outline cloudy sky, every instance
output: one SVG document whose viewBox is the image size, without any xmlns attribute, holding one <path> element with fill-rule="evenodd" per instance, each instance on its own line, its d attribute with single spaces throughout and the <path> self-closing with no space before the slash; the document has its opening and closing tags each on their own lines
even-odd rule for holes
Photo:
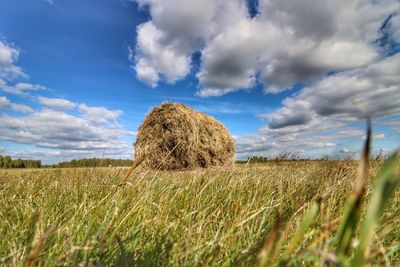
<svg viewBox="0 0 400 267">
<path fill-rule="evenodd" d="M 374 151 L 390 152 L 400 145 L 400 41 L 400 0 L 247 0 L 192 0 L 89 0 L 77 1 L 55 0 L 2 0 L 0 4 L 0 153 L 16 157 L 42 159 L 46 164 L 74 158 L 95 157 L 132 158 L 132 146 L 138 126 L 150 109 L 164 101 L 178 101 L 211 115 L 223 122 L 235 138 L 237 157 L 243 159 L 251 155 L 275 155 L 281 152 L 295 152 L 307 157 L 326 155 L 333 157 L 346 157 L 359 151 L 364 137 L 366 114 L 373 118 L 374 132 Z"/>
</svg>

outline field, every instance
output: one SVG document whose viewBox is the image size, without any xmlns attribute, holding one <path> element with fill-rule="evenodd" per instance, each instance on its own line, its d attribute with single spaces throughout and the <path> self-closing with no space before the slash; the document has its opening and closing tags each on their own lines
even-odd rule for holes
<svg viewBox="0 0 400 267">
<path fill-rule="evenodd" d="M 357 177 L 358 161 L 287 161 L 258 164 L 239 164 L 231 169 L 211 169 L 203 171 L 171 172 L 147 172 L 136 168 L 127 182 L 123 184 L 128 168 L 95 168 L 35 170 L 29 171 L 1 170 L 0 175 L 0 265 L 15 266 L 53 266 L 57 265 L 74 266 L 209 266 L 246 266 L 278 264 L 292 266 L 319 266 L 325 264 L 337 265 L 374 263 L 388 266 L 400 262 L 400 190 L 393 190 L 391 197 L 387 197 L 394 185 L 388 187 L 376 200 L 373 195 L 379 188 L 378 180 L 390 182 L 388 175 L 376 178 L 384 160 L 372 160 L 364 200 L 354 202 L 357 192 L 351 189 Z M 386 202 L 384 209 L 380 210 L 382 202 Z M 391 163 L 398 166 L 398 159 Z M 363 253 L 360 261 L 358 251 Z M 359 226 L 364 225 L 368 231 Z"/>
</svg>

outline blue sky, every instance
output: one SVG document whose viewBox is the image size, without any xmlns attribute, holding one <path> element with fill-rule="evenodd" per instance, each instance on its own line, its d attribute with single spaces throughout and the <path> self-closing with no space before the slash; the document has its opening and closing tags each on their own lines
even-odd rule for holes
<svg viewBox="0 0 400 267">
<path fill-rule="evenodd" d="M 179 101 L 221 120 L 235 138 L 238 159 L 253 155 L 274 155 L 281 152 L 298 152 L 307 157 L 316 157 L 327 154 L 337 158 L 358 152 L 362 142 L 364 127 L 363 112 L 373 116 L 375 127 L 375 150 L 392 151 L 399 143 L 400 121 L 400 59 L 398 55 L 400 39 L 399 1 L 386 1 L 384 5 L 370 1 L 328 1 L 310 6 L 311 0 L 301 0 L 293 4 L 288 1 L 192 1 L 174 0 L 162 1 L 94 0 L 76 1 L 6 0 L 0 3 L 0 153 L 25 158 L 38 158 L 50 163 L 75 158 L 108 156 L 118 158 L 132 158 L 132 146 L 137 128 L 149 110 L 164 101 Z M 333 5 L 338 12 L 331 13 Z"/>
</svg>

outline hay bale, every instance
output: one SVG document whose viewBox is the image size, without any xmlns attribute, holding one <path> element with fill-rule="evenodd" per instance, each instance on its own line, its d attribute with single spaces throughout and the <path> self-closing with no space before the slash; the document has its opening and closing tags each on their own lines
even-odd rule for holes
<svg viewBox="0 0 400 267">
<path fill-rule="evenodd" d="M 139 128 L 135 145 L 135 158 L 139 160 L 145 157 L 141 165 L 147 168 L 161 170 L 185 170 L 199 168 L 206 168 L 212 166 L 225 166 L 233 164 L 234 160 L 234 143 L 232 138 L 225 127 L 215 119 L 208 115 L 189 108 L 183 104 L 167 102 L 153 109 L 146 117 L 143 123 Z"/>
</svg>

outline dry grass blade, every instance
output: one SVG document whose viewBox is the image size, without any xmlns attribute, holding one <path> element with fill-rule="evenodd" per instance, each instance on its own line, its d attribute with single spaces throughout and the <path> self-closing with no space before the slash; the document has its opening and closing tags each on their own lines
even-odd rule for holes
<svg viewBox="0 0 400 267">
<path fill-rule="evenodd" d="M 288 245 L 287 250 L 287 255 L 289 255 L 296 249 L 298 244 L 302 239 L 304 235 L 310 226 L 314 218 L 317 213 L 319 204 L 317 203 L 313 203 L 311 207 L 307 210 L 303 216 L 302 220 L 297 230 L 294 234 Z"/>
<path fill-rule="evenodd" d="M 308 249 L 304 252 L 306 253 L 315 254 L 321 256 L 324 260 L 323 259 L 323 264 L 330 266 L 331 264 L 336 265 L 340 264 L 339 263 L 339 261 L 336 255 L 331 253 L 313 248 L 312 249 Z"/>
<path fill-rule="evenodd" d="M 140 158 L 135 160 L 133 164 L 128 171 L 123 180 L 121 184 L 120 182 L 120 186 L 122 186 L 126 184 L 130 176 L 135 169 L 144 161 L 145 157 L 145 155 Z"/>
<path fill-rule="evenodd" d="M 56 228 L 54 225 L 52 225 L 46 228 L 46 229 L 40 237 L 36 239 L 32 245 L 30 253 L 26 261 L 25 266 L 28 267 L 34 266 L 35 259 L 38 257 L 41 251 L 45 245 L 50 236 L 55 232 Z"/>
<path fill-rule="evenodd" d="M 354 259 L 352 263 L 353 266 L 364 266 L 368 260 L 369 248 L 377 223 L 378 224 L 380 217 L 384 210 L 384 207 L 391 197 L 394 191 L 400 184 L 399 159 L 399 151 L 395 152 L 385 163 L 377 177 L 376 185 L 372 194 L 372 197 L 368 207 L 366 218 L 361 229 L 360 236 L 360 241 L 357 247 Z"/>
<path fill-rule="evenodd" d="M 340 225 L 337 237 L 337 253 L 340 259 L 344 260 L 349 253 L 351 242 L 355 234 L 360 216 L 361 210 L 362 200 L 365 193 L 365 189 L 366 183 L 368 176 L 368 170 L 369 160 L 371 141 L 371 134 L 372 132 L 370 119 L 368 117 L 367 122 L 367 130 L 366 139 L 363 150 L 360 157 L 358 176 L 353 186 L 352 192 L 347 202 L 344 215 L 344 219 L 341 225 Z"/>
<path fill-rule="evenodd" d="M 352 194 L 356 196 L 361 196 L 366 193 L 365 192 L 365 185 L 368 177 L 369 159 L 370 158 L 371 140 L 372 130 L 371 123 L 370 119 L 367 119 L 367 129 L 366 138 L 362 153 L 361 153 L 357 180 L 353 186 L 353 190 Z"/>
<path fill-rule="evenodd" d="M 258 255 L 259 261 L 259 266 L 269 266 L 269 263 L 274 260 L 271 256 L 273 252 L 276 248 L 276 243 L 277 241 L 280 237 L 280 232 L 279 234 L 281 222 L 280 216 L 278 215 L 273 227 L 264 245 Z"/>
</svg>

